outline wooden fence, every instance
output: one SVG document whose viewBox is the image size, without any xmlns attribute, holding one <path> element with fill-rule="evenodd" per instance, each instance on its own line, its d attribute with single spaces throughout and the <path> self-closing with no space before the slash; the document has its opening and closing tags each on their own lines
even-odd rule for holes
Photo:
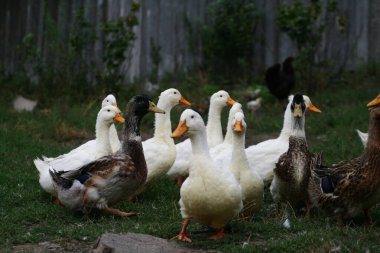
<svg viewBox="0 0 380 253">
<path fill-rule="evenodd" d="M 177 70 L 182 70 L 202 62 L 200 36 L 197 32 L 192 35 L 192 50 L 190 50 L 188 22 L 194 26 L 207 20 L 207 5 L 211 0 L 139 0 L 141 7 L 138 18 L 140 23 L 136 29 L 137 39 L 131 52 L 132 56 L 126 64 L 126 72 L 130 78 L 135 77 L 144 78 L 150 73 L 153 64 L 151 55 L 152 43 L 160 48 L 161 62 L 159 66 L 159 75 Z M 104 36 L 100 28 L 103 23 L 127 14 L 132 0 L 2 0 L 0 11 L 0 66 L 9 71 L 14 71 L 17 63 L 20 59 L 19 52 L 19 45 L 26 34 L 31 33 L 35 34 L 35 48 L 41 48 L 42 57 L 49 57 L 44 30 L 44 16 L 48 13 L 56 22 L 58 31 L 67 37 L 70 30 L 73 26 L 74 17 L 80 7 L 84 7 L 86 17 L 96 29 L 97 41 L 91 46 L 89 55 L 96 61 L 98 67 L 102 67 L 102 60 Z M 337 65 L 351 69 L 372 59 L 378 59 L 380 55 L 380 15 L 380 1 L 374 0 L 349 1 L 344 0 L 338 0 L 339 14 L 346 16 L 347 24 L 344 33 L 337 33 L 335 24 L 328 28 L 324 34 L 322 43 L 320 48 L 319 57 L 332 59 Z M 256 4 L 260 12 L 260 19 L 256 31 L 255 52 L 253 56 L 257 65 L 266 66 L 282 60 L 289 55 L 296 55 L 296 48 L 294 44 L 286 35 L 279 32 L 275 23 L 276 8 L 281 4 L 290 3 L 290 0 L 256 0 Z"/>
</svg>

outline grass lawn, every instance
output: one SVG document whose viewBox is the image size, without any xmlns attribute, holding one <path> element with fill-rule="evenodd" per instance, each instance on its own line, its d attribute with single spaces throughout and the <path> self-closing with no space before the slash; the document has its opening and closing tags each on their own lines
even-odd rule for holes
<svg viewBox="0 0 380 253">
<path fill-rule="evenodd" d="M 58 101 L 52 108 L 46 108 L 42 105 L 32 113 L 17 113 L 10 109 L 12 97 L 1 93 L 0 112 L 0 237 L 0 251 L 12 251 L 14 245 L 35 244 L 48 241 L 60 244 L 71 245 L 73 251 L 79 251 L 75 245 L 81 245 L 81 250 L 88 250 L 98 237 L 104 232 L 125 233 L 130 232 L 145 233 L 168 239 L 175 237 L 179 232 L 182 222 L 178 206 L 179 194 L 178 187 L 169 179 L 163 178 L 131 203 L 119 203 L 116 208 L 140 213 L 137 218 L 126 218 L 109 215 L 75 213 L 53 204 L 50 196 L 39 188 L 38 173 L 33 164 L 33 158 L 44 154 L 53 157 L 68 151 L 93 135 L 95 118 L 101 103 L 79 103 L 69 106 Z M 264 209 L 250 221 L 232 221 L 229 227 L 228 236 L 218 241 L 206 239 L 211 232 L 192 221 L 188 229 L 193 244 L 179 243 L 184 246 L 196 249 L 213 249 L 225 252 L 251 252 L 255 251 L 282 252 L 379 252 L 380 224 L 380 207 L 374 208 L 371 213 L 376 224 L 370 228 L 364 225 L 364 216 L 360 215 L 343 228 L 339 228 L 329 216 L 313 209 L 311 221 L 299 216 L 290 216 L 291 227 L 288 229 L 275 219 L 275 208 L 270 193 L 266 189 Z M 347 84 L 336 85 L 310 96 L 313 104 L 322 110 L 321 114 L 307 113 L 306 132 L 310 149 L 314 151 L 323 151 L 325 160 L 329 164 L 358 156 L 363 149 L 355 130 L 367 131 L 369 114 L 366 104 L 380 93 L 378 82 L 369 78 L 359 84 L 352 80 Z M 249 119 L 249 135 L 278 134 L 282 125 L 283 109 L 286 103 L 273 103 L 269 100 L 253 119 L 246 114 Z M 143 123 L 145 132 L 152 134 L 152 115 L 148 115 Z M 172 127 L 177 126 L 179 111 L 174 111 Z M 123 108 L 128 98 L 119 98 L 119 107 Z M 197 101 L 183 91 L 184 96 L 192 102 Z M 232 91 L 235 100 L 239 100 L 237 91 Z M 250 137 L 246 144 L 250 144 Z"/>
</svg>

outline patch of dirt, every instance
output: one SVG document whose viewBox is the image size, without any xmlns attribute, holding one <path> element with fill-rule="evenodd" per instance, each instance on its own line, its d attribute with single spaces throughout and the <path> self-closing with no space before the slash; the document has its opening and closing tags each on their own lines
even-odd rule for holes
<svg viewBox="0 0 380 253">
<path fill-rule="evenodd" d="M 26 252 L 41 253 L 50 252 L 63 253 L 86 252 L 91 252 L 93 245 L 92 243 L 87 243 L 79 241 L 73 240 L 65 240 L 65 241 L 43 242 L 36 244 L 24 244 L 12 246 L 10 250 L 13 252 L 22 253 Z"/>
</svg>

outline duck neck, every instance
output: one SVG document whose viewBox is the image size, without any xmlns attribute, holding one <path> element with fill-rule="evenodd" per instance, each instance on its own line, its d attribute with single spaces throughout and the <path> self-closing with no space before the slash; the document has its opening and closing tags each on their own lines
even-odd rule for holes
<svg viewBox="0 0 380 253">
<path fill-rule="evenodd" d="M 190 138 L 192 147 L 192 151 L 194 156 L 206 156 L 210 157 L 207 141 L 207 137 L 206 132 L 207 131 L 203 130 L 198 133 L 199 134 L 191 135 L 190 134 Z"/>
<path fill-rule="evenodd" d="M 305 138 L 305 133 L 304 126 L 305 122 L 305 118 L 304 116 L 302 117 L 292 117 L 292 123 L 291 121 L 292 127 L 291 133 L 290 135 L 292 136 Z"/>
<path fill-rule="evenodd" d="M 247 157 L 245 151 L 245 134 L 241 134 L 235 133 L 236 134 L 232 134 L 233 144 L 232 156 L 231 161 L 230 168 L 231 172 L 232 172 L 237 180 L 240 181 L 240 171 L 247 168 L 248 164 L 248 162 Z"/>
<path fill-rule="evenodd" d="M 284 114 L 283 128 L 282 129 L 280 135 L 281 138 L 286 138 L 288 139 L 291 134 L 292 130 L 292 121 L 291 108 L 291 103 L 288 103 L 287 107 Z"/>
<path fill-rule="evenodd" d="M 159 113 L 155 113 L 155 125 L 154 136 L 156 137 L 163 138 L 167 140 L 171 140 L 174 143 L 173 139 L 169 136 L 171 136 L 171 126 L 170 113 L 173 106 L 161 100 L 159 100 L 157 104 L 157 106 L 165 111 L 165 114 Z"/>
<path fill-rule="evenodd" d="M 140 129 L 141 117 L 137 115 L 133 114 L 130 114 L 126 113 L 126 117 L 125 115 L 126 120 L 124 124 L 123 136 L 122 151 L 123 152 L 128 154 L 131 147 L 136 145 L 136 142 L 140 144 L 142 147 L 141 140 Z"/>
<path fill-rule="evenodd" d="M 206 128 L 209 147 L 214 147 L 214 146 L 223 142 L 223 135 L 221 121 L 221 113 L 223 108 L 219 106 L 213 106 L 211 103 L 208 115 L 208 120 Z"/>
<path fill-rule="evenodd" d="M 370 118 L 368 134 L 368 141 L 367 145 L 366 152 L 374 152 L 376 149 L 377 153 L 380 149 L 380 117 L 373 111 L 371 111 Z M 376 110 L 378 109 L 374 109 L 372 110 Z"/>
<path fill-rule="evenodd" d="M 112 123 L 109 123 L 99 120 L 96 123 L 96 135 L 97 147 L 101 147 L 106 149 L 108 154 L 112 153 L 109 135 L 109 130 Z"/>
<path fill-rule="evenodd" d="M 232 116 L 231 118 L 230 116 L 228 121 L 226 134 L 223 142 L 225 144 L 232 144 L 234 139 L 233 136 L 233 131 L 231 126 L 232 120 Z"/>
</svg>

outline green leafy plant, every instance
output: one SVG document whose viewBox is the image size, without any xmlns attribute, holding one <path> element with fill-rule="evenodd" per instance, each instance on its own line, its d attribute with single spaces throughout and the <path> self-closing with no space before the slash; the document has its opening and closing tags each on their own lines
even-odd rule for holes
<svg viewBox="0 0 380 253">
<path fill-rule="evenodd" d="M 317 70 L 315 67 L 321 67 L 327 62 L 317 62 L 316 55 L 319 48 L 323 33 L 326 31 L 328 25 L 331 25 L 335 19 L 338 7 L 336 0 L 329 0 L 325 3 L 319 0 L 311 0 L 307 4 L 298 0 L 293 0 L 291 5 L 281 5 L 278 10 L 276 18 L 277 25 L 281 31 L 285 33 L 297 44 L 298 54 L 295 60 L 295 67 L 300 76 L 300 83 L 306 83 L 308 86 L 308 91 L 312 92 L 315 85 L 315 79 L 313 80 Z M 339 17 L 339 31 L 344 32 L 344 27 L 343 17 Z M 321 16 L 322 12 L 326 12 L 326 18 L 322 20 Z"/>
<path fill-rule="evenodd" d="M 136 34 L 132 29 L 139 24 L 137 17 L 137 14 L 140 8 L 139 4 L 135 2 L 132 2 L 129 15 L 125 16 L 109 22 L 105 23 L 102 28 L 103 31 L 106 36 L 105 45 L 105 49 L 103 58 L 105 66 L 105 71 L 102 77 L 103 81 L 108 89 L 116 90 L 120 89 L 123 82 L 123 76 L 121 72 L 121 68 L 122 64 L 126 61 L 127 57 L 127 51 L 132 47 L 134 42 L 136 38 Z"/>
<path fill-rule="evenodd" d="M 227 0 L 212 1 L 208 6 L 208 20 L 207 25 L 204 25 L 202 31 L 202 39 L 206 70 L 210 73 L 214 81 L 222 84 L 231 85 L 237 82 L 246 82 L 252 79 L 253 71 L 252 67 L 254 44 L 255 39 L 254 36 L 258 17 L 258 13 L 254 0 L 237 0 L 233 1 Z"/>
</svg>

